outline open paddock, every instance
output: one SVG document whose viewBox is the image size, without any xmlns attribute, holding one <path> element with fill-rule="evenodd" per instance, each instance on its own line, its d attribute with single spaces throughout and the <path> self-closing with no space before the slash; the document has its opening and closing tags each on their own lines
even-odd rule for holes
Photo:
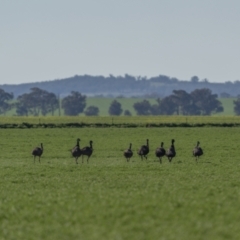
<svg viewBox="0 0 240 240">
<path fill-rule="evenodd" d="M 179 125 L 183 124 L 196 125 L 201 124 L 208 125 L 213 125 L 224 126 L 224 124 L 240 125 L 240 116 L 176 116 L 178 115 L 167 116 L 161 115 L 163 116 L 133 116 L 129 117 L 123 116 L 109 116 L 105 117 L 97 116 L 86 117 L 80 116 L 67 116 L 57 117 L 59 116 L 35 117 L 31 116 L 27 117 L 19 117 L 17 116 L 13 117 L 9 117 L 5 116 L 0 118 L 0 128 L 5 125 L 16 124 L 14 125 L 29 124 L 33 124 L 37 126 L 46 125 L 50 124 L 57 127 L 62 124 L 64 125 L 69 124 L 84 124 L 89 126 L 106 125 L 111 126 L 118 125 L 134 125 L 138 127 L 145 127 L 149 125 L 167 124 Z"/>
<path fill-rule="evenodd" d="M 240 203 L 240 180 L 239 175 L 240 169 L 239 144 L 240 128 L 166 128 L 77 128 L 29 129 L 0 129 L 0 178 L 0 239 L 99 239 L 196 239 L 239 239 Z M 89 144 L 89 140 L 93 140 L 93 153 L 88 164 L 79 157 L 79 164 L 76 164 L 69 151 L 75 144 L 78 137 L 81 139 L 80 144 L 81 148 Z M 170 141 L 174 138 L 177 155 L 170 164 L 164 156 L 162 165 L 155 156 L 154 152 L 162 140 L 166 149 L 170 146 Z M 150 152 L 147 159 L 142 161 L 136 152 L 141 145 L 146 143 L 149 138 Z M 34 164 L 31 152 L 34 147 L 39 146 L 42 141 L 44 149 L 41 161 Z M 199 140 L 204 153 L 197 164 L 192 154 L 192 150 Z M 132 142 L 133 157 L 128 163 L 123 156 L 123 152 Z"/>
</svg>

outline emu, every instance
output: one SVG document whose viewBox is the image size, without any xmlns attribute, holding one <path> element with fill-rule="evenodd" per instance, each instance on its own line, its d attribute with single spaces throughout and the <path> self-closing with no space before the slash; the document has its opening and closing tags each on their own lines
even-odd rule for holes
<svg viewBox="0 0 240 240">
<path fill-rule="evenodd" d="M 72 148 L 71 152 L 73 157 L 75 158 L 76 164 L 78 164 L 78 159 L 81 155 L 82 154 L 80 148 L 80 143 L 79 145 L 80 140 L 78 137 L 77 141 L 76 146 Z"/>
<path fill-rule="evenodd" d="M 166 152 L 166 156 L 167 156 L 170 163 L 172 160 L 176 155 L 176 153 L 174 145 L 175 140 L 173 138 L 171 142 L 172 142 L 172 143 L 170 147 Z"/>
<path fill-rule="evenodd" d="M 137 152 L 139 156 L 141 156 L 142 161 L 144 156 L 146 160 L 147 159 L 147 155 L 149 152 L 149 141 L 150 140 L 146 139 L 146 145 L 142 145 L 138 151 Z"/>
<path fill-rule="evenodd" d="M 166 152 L 164 148 L 163 149 L 163 144 L 164 144 L 162 141 L 160 147 L 157 148 L 155 152 L 156 157 L 158 157 L 160 162 L 161 164 L 162 162 L 162 157 L 165 156 Z"/>
<path fill-rule="evenodd" d="M 87 161 L 87 163 L 89 159 L 93 152 L 93 148 L 92 145 L 93 141 L 91 139 L 89 143 L 90 146 L 87 146 L 81 149 L 82 157 L 82 162 L 83 164 L 83 159 L 84 155 L 88 156 Z"/>
<path fill-rule="evenodd" d="M 202 154 L 203 156 L 203 151 L 201 147 L 199 147 L 200 142 L 198 141 L 197 140 L 197 145 L 196 146 L 193 150 L 193 156 L 194 156 L 196 161 L 198 161 L 199 158 Z"/>
<path fill-rule="evenodd" d="M 35 164 L 35 159 L 37 155 L 39 158 L 39 162 L 40 164 L 40 160 L 42 153 L 43 155 L 43 145 L 41 142 L 40 146 L 41 144 L 41 147 L 37 147 L 33 149 L 32 154 L 34 157 L 34 162 Z"/>
<path fill-rule="evenodd" d="M 131 149 L 132 145 L 132 143 L 130 143 L 129 148 L 125 150 L 124 150 L 123 154 L 125 157 L 128 163 L 130 160 L 130 159 L 133 155 L 133 153 Z"/>
</svg>

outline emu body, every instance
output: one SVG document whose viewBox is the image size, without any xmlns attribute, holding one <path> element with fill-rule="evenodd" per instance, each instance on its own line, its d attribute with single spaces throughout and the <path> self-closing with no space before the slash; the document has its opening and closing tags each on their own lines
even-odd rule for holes
<svg viewBox="0 0 240 240">
<path fill-rule="evenodd" d="M 161 164 L 162 162 L 162 157 L 165 156 L 166 152 L 164 148 L 163 149 L 163 144 L 165 143 L 161 142 L 161 145 L 156 149 L 155 153 L 156 157 L 158 157 Z"/>
<path fill-rule="evenodd" d="M 38 155 L 39 159 L 39 163 L 40 163 L 40 159 L 43 153 L 43 145 L 41 142 L 40 146 L 41 144 L 41 147 L 37 147 L 32 150 L 32 154 L 34 157 L 34 162 L 35 164 L 35 159 Z"/>
<path fill-rule="evenodd" d="M 80 139 L 78 137 L 77 141 L 76 146 L 72 148 L 71 152 L 73 157 L 75 158 L 76 164 L 78 164 L 78 159 L 81 155 L 82 154 L 81 151 L 79 141 L 80 143 Z"/>
<path fill-rule="evenodd" d="M 172 141 L 170 148 L 166 151 L 166 155 L 168 158 L 169 162 L 173 161 L 172 160 L 176 155 L 175 147 L 174 144 L 175 140 L 173 138 L 172 140 L 171 143 Z"/>
<path fill-rule="evenodd" d="M 199 158 L 202 154 L 203 156 L 203 151 L 201 147 L 199 147 L 200 142 L 198 141 L 195 148 L 194 148 L 192 152 L 193 152 L 193 156 L 194 156 L 196 161 L 198 161 Z"/>
<path fill-rule="evenodd" d="M 125 157 L 127 161 L 127 162 L 131 160 L 130 159 L 133 155 L 133 153 L 131 149 L 132 145 L 131 142 L 128 149 L 124 150 L 123 154 Z"/>
<path fill-rule="evenodd" d="M 87 163 L 89 159 L 93 152 L 93 147 L 92 146 L 93 142 L 92 139 L 89 143 L 89 146 L 87 146 L 81 149 L 82 157 L 82 164 L 83 162 L 83 158 L 86 154 L 87 158 Z"/>
<path fill-rule="evenodd" d="M 137 152 L 139 156 L 141 156 L 142 161 L 144 156 L 146 160 L 147 159 L 147 155 L 149 152 L 149 141 L 150 140 L 146 139 L 146 145 L 142 145 L 138 151 Z"/>
</svg>

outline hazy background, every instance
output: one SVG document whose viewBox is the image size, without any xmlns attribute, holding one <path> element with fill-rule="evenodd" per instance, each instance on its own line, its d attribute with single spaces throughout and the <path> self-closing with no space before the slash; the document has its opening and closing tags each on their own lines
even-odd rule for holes
<svg viewBox="0 0 240 240">
<path fill-rule="evenodd" d="M 134 76 L 145 76 L 150 77 L 162 74 L 184 80 L 190 79 L 193 75 L 197 75 L 201 79 L 206 78 L 211 82 L 221 82 L 239 80 L 240 54 L 240 0 L 118 0 L 67 0 L 0 0 L 0 84 L 7 83 L 20 83 L 41 81 L 67 77 L 75 75 L 123 75 L 127 73 Z"/>
</svg>

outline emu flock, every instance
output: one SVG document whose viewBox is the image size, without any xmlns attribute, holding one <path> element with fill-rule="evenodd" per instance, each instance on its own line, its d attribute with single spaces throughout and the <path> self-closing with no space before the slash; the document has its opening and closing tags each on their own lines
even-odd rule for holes
<svg viewBox="0 0 240 240">
<path fill-rule="evenodd" d="M 166 150 L 165 150 L 163 146 L 164 144 L 162 141 L 160 145 L 155 151 L 155 155 L 159 158 L 159 162 L 162 163 L 162 157 L 166 156 L 171 164 L 173 158 L 176 156 L 176 152 L 174 144 L 175 140 L 173 139 L 172 138 L 170 147 Z M 143 156 L 146 160 L 149 152 L 149 139 L 146 140 L 146 145 L 142 145 L 137 151 L 137 153 L 141 158 L 143 161 Z M 196 160 L 197 161 L 202 154 L 203 156 L 203 151 L 201 147 L 199 147 L 200 143 L 198 140 L 197 143 L 195 147 L 192 151 L 192 153 Z M 130 159 L 133 155 L 133 153 L 131 149 L 132 145 L 132 143 L 130 143 L 129 148 L 124 151 L 123 153 L 128 163 L 130 160 Z"/>
<path fill-rule="evenodd" d="M 70 150 L 73 158 L 74 156 L 77 165 L 78 163 L 78 159 L 81 155 L 82 157 L 82 164 L 83 162 L 83 157 L 86 156 L 87 156 L 87 163 L 89 160 L 90 156 L 91 156 L 93 151 L 93 147 L 92 146 L 93 142 L 94 141 L 90 140 L 89 145 L 81 149 L 80 146 L 80 140 L 78 137 L 76 145 Z M 38 157 L 40 164 L 40 159 L 43 153 L 43 145 L 41 142 L 40 146 L 42 147 L 37 147 L 32 150 L 32 154 L 34 158 L 34 164 L 35 162 L 35 158 Z"/>
<path fill-rule="evenodd" d="M 90 140 L 89 145 L 81 149 L 80 146 L 80 139 L 78 138 L 75 146 L 70 150 L 73 158 L 74 156 L 77 165 L 78 163 L 78 159 L 81 155 L 82 157 L 82 164 L 84 159 L 84 156 L 87 156 L 87 163 L 93 152 L 93 148 L 92 146 L 93 142 L 94 141 Z M 176 152 L 174 144 L 175 140 L 173 139 L 172 138 L 170 147 L 166 150 L 164 148 L 164 144 L 162 141 L 159 147 L 155 150 L 155 156 L 159 158 L 159 162 L 162 163 L 162 159 L 165 155 L 167 157 L 170 163 L 171 163 L 173 158 L 176 156 Z M 142 145 L 137 151 L 137 154 L 141 157 L 142 161 L 144 157 L 146 160 L 149 152 L 149 139 L 146 139 L 146 145 Z M 201 142 L 197 141 L 197 143 L 195 147 L 192 151 L 193 156 L 195 157 L 196 161 L 197 162 L 200 156 L 203 155 L 203 151 L 201 147 L 199 146 Z M 35 158 L 38 157 L 40 163 L 40 159 L 43 153 L 43 145 L 41 142 L 40 146 L 42 147 L 37 147 L 32 150 L 32 154 L 34 158 L 34 164 L 35 162 Z M 132 147 L 132 143 L 130 143 L 129 148 L 125 150 L 124 150 L 123 154 L 127 161 L 128 163 L 133 155 Z"/>
</svg>

